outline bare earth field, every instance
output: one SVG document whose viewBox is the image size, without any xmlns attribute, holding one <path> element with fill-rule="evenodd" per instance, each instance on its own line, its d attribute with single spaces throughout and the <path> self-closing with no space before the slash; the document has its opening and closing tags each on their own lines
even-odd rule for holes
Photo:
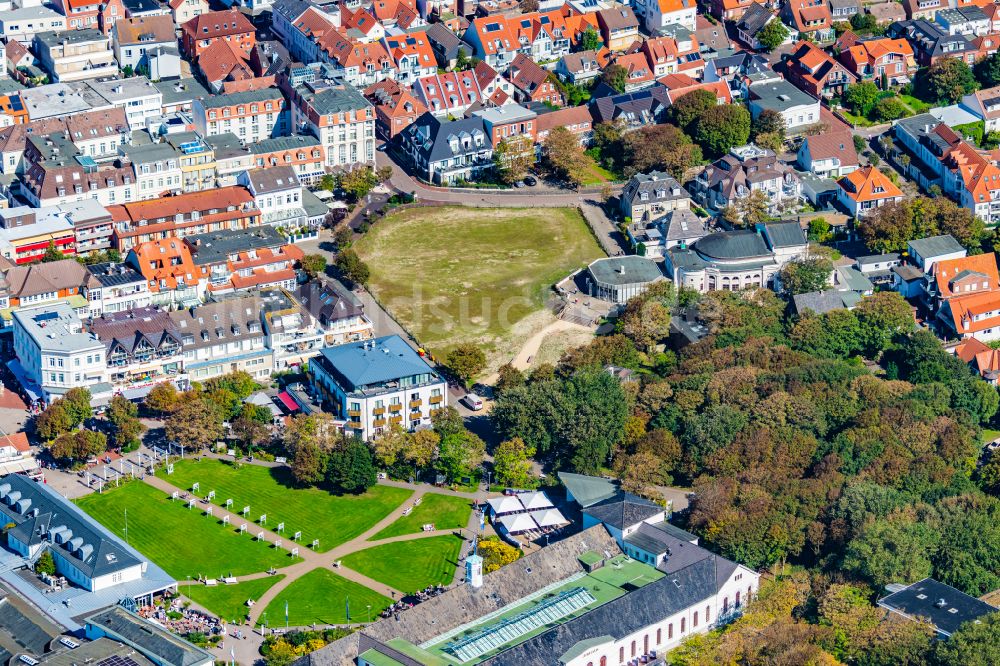
<svg viewBox="0 0 1000 666">
<path fill-rule="evenodd" d="M 556 320 L 546 306 L 554 283 L 604 254 L 576 208 L 514 209 L 488 209 L 457 207 L 424 207 L 402 211 L 378 221 L 354 247 L 371 269 L 369 288 L 379 301 L 435 356 L 441 357 L 459 342 L 470 342 L 480 345 L 488 356 L 486 375 L 512 359 L 530 338 Z"/>
</svg>

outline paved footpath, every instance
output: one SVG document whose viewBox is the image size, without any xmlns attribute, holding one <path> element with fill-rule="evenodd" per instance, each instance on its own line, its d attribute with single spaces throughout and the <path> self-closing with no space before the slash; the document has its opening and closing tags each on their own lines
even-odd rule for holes
<svg viewBox="0 0 1000 666">
<path fill-rule="evenodd" d="M 438 530 L 401 535 L 380 539 L 372 539 L 375 535 L 400 518 L 405 506 L 411 506 L 415 500 L 428 493 L 435 493 L 481 501 L 485 495 L 481 493 L 464 492 L 418 484 L 387 480 L 380 480 L 379 484 L 411 490 L 412 494 L 384 518 L 356 537 L 325 552 L 315 552 L 304 545 L 296 544 L 283 536 L 254 524 L 252 535 L 262 531 L 266 540 L 273 543 L 280 540 L 285 551 L 297 546 L 302 561 L 277 569 L 276 573 L 283 574 L 284 578 L 273 585 L 257 600 L 249 613 L 250 619 L 248 630 L 255 625 L 270 602 L 292 583 L 305 574 L 317 568 L 329 568 L 339 575 L 362 585 L 392 599 L 399 599 L 414 591 L 401 591 L 374 580 L 354 570 L 338 564 L 343 557 L 360 550 L 386 544 L 438 536 L 455 534 L 455 530 Z M 182 493 L 189 492 L 155 476 L 147 475 L 144 480 L 149 485 L 168 494 L 178 491 Z M 231 525 L 239 525 L 247 520 L 240 516 L 213 504 L 213 517 L 221 520 L 223 516 L 229 515 Z M 259 579 L 271 575 L 266 572 L 258 572 L 236 577 L 239 582 Z M 466 529 L 471 535 L 478 529 L 478 517 L 472 512 Z M 468 541 L 463 547 L 460 560 L 464 559 L 470 545 Z M 453 582 L 458 581 L 461 574 L 461 567 L 457 567 Z M 206 507 L 199 499 L 199 509 L 203 511 Z"/>
</svg>

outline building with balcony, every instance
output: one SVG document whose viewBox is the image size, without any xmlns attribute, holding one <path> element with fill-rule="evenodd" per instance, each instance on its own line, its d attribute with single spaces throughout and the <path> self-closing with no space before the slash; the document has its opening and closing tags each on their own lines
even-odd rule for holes
<svg viewBox="0 0 1000 666">
<path fill-rule="evenodd" d="M 200 303 L 207 291 L 208 279 L 207 269 L 194 264 L 189 247 L 182 239 L 169 238 L 137 244 L 131 249 L 125 259 L 125 263 L 142 275 L 147 285 L 151 304 L 166 307 L 180 306 L 187 307 Z"/>
<path fill-rule="evenodd" d="M 619 199 L 622 214 L 634 223 L 653 221 L 671 211 L 682 209 L 690 209 L 691 199 L 687 191 L 671 176 L 664 172 L 653 171 L 648 174 L 636 174 L 626 184 Z"/>
<path fill-rule="evenodd" d="M 775 212 L 788 205 L 796 205 L 802 198 L 802 183 L 792 168 L 778 161 L 773 151 L 750 144 L 731 149 L 730 153 L 715 162 L 701 172 L 689 185 L 692 196 L 709 210 L 718 211 L 757 190 L 764 192 L 768 198 L 771 212 Z"/>
<path fill-rule="evenodd" d="M 89 317 L 90 305 L 86 297 L 87 290 L 98 284 L 83 265 L 73 259 L 15 266 L 6 270 L 4 278 L 0 282 L 0 318 L 5 329 L 11 324 L 12 311 L 23 308 L 60 303 L 65 303 L 81 318 Z"/>
<path fill-rule="evenodd" d="M 196 130 L 203 138 L 228 133 L 235 134 L 242 143 L 246 144 L 289 133 L 288 120 L 286 116 L 284 95 L 276 88 L 270 87 L 243 91 L 220 94 L 194 100 L 192 104 L 192 116 Z"/>
<path fill-rule="evenodd" d="M 318 181 L 325 174 L 324 163 L 324 149 L 317 137 L 307 134 L 295 134 L 295 135 L 271 138 L 248 144 L 248 148 L 253 155 L 253 167 L 259 169 L 278 166 L 289 166 L 293 168 L 300 183 L 312 184 Z"/>
<path fill-rule="evenodd" d="M 179 162 L 180 155 L 171 144 L 165 142 L 155 144 L 124 146 L 120 150 L 133 166 L 138 200 L 158 199 L 173 194 L 179 194 L 182 189 L 182 174 Z"/>
<path fill-rule="evenodd" d="M 123 263 L 106 262 L 88 265 L 87 269 L 97 284 L 90 281 L 85 294 L 90 304 L 90 317 L 98 317 L 105 313 L 112 314 L 149 306 L 152 300 L 147 279 L 133 267 Z"/>
<path fill-rule="evenodd" d="M 256 207 L 261 211 L 261 224 L 290 231 L 306 226 L 306 212 L 302 206 L 302 187 L 292 167 L 283 165 L 246 171 L 238 176 L 237 182 L 253 194 Z"/>
<path fill-rule="evenodd" d="M 196 15 L 181 25 L 181 45 L 184 52 L 190 59 L 195 60 L 214 43 L 224 41 L 241 51 L 248 54 L 256 43 L 256 32 L 252 23 L 240 12 L 233 8 L 226 11 L 212 11 Z"/>
<path fill-rule="evenodd" d="M 838 201 L 851 215 L 857 219 L 869 216 L 880 207 L 889 203 L 901 201 L 904 193 L 884 174 L 873 166 L 866 166 L 851 172 L 837 181 L 838 187 Z"/>
<path fill-rule="evenodd" d="M 207 291 L 214 295 L 263 288 L 294 288 L 296 277 L 294 266 L 304 255 L 303 251 L 294 245 L 288 243 L 285 237 L 272 227 L 266 225 L 242 230 L 229 230 L 191 236 L 184 239 L 191 253 L 193 263 L 208 280 Z"/>
<path fill-rule="evenodd" d="M 15 355 L 28 380 L 39 388 L 39 399 L 46 404 L 50 404 L 74 387 L 88 388 L 95 399 L 110 393 L 104 344 L 92 333 L 85 332 L 81 320 L 68 304 L 61 302 L 13 311 L 13 341 Z"/>
<path fill-rule="evenodd" d="M 100 31 L 92 28 L 58 32 L 49 31 L 37 33 L 34 37 L 31 50 L 38 58 L 41 65 L 50 75 L 53 82 L 69 82 L 118 75 L 118 67 L 107 36 Z"/>
<path fill-rule="evenodd" d="M 257 296 L 227 298 L 221 301 L 171 312 L 170 316 L 181 336 L 184 356 L 184 367 L 192 381 L 201 381 L 237 371 L 245 371 L 257 379 L 268 379 L 274 370 L 272 350 L 266 347 L 266 337 L 261 324 L 261 312 L 264 304 Z"/>
<path fill-rule="evenodd" d="M 33 208 L 25 206 L 0 209 L 0 255 L 15 264 L 24 264 L 40 260 L 47 250 L 50 244 L 67 256 L 75 255 L 75 235 L 73 225 L 67 215 L 57 206 L 42 208 Z"/>
<path fill-rule="evenodd" d="M 493 147 L 483 118 L 479 116 L 453 121 L 441 120 L 428 111 L 399 135 L 398 140 L 402 149 L 414 163 L 420 176 L 429 182 L 445 185 L 452 185 L 460 181 L 474 181 L 484 172 L 493 168 Z"/>
<path fill-rule="evenodd" d="M 136 398 L 156 385 L 168 381 L 176 381 L 182 377 L 183 357 L 181 335 L 174 322 L 166 311 L 147 306 L 117 313 L 108 313 L 91 321 L 89 329 L 105 346 L 109 380 L 117 389 L 126 391 L 126 397 Z"/>
<path fill-rule="evenodd" d="M 295 299 L 288 289 L 266 289 L 259 294 L 263 302 L 262 320 L 267 344 L 274 354 L 274 366 L 277 371 L 300 366 L 320 353 L 321 349 L 326 346 L 324 330 L 317 320 Z"/>
<path fill-rule="evenodd" d="M 291 90 L 292 126 L 295 132 L 312 134 L 318 139 L 325 155 L 325 166 L 329 169 L 347 169 L 360 164 L 374 165 L 375 156 L 375 108 L 356 88 L 346 84 L 335 84 L 320 78 L 309 85 L 298 86 Z"/>
<path fill-rule="evenodd" d="M 190 131 L 169 134 L 162 140 L 176 151 L 181 174 L 181 189 L 185 192 L 192 192 L 214 188 L 216 184 L 216 162 L 214 149 L 195 132 Z"/>
<path fill-rule="evenodd" d="M 370 339 L 373 335 L 373 324 L 365 314 L 363 304 L 352 292 L 337 282 L 321 280 L 312 280 L 302 285 L 298 286 L 293 295 L 297 301 L 319 325 L 324 334 L 325 345 L 330 346 Z"/>
<path fill-rule="evenodd" d="M 362 342 L 324 348 L 319 356 L 308 364 L 312 386 L 321 400 L 329 405 L 336 416 L 346 420 L 345 431 L 369 440 L 396 424 L 409 431 L 430 424 L 431 414 L 447 405 L 447 382 L 399 336 L 393 335 Z"/>
</svg>

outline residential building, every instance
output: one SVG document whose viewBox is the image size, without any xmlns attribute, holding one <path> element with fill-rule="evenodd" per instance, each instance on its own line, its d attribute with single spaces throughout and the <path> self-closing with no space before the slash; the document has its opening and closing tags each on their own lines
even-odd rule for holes
<svg viewBox="0 0 1000 666">
<path fill-rule="evenodd" d="M 606 64 L 607 59 L 596 51 L 588 50 L 565 55 L 558 61 L 554 71 L 562 80 L 575 84 L 581 84 L 591 81 L 599 76 L 602 71 L 602 62 Z"/>
<path fill-rule="evenodd" d="M 346 663 L 376 664 L 396 662 L 426 664 L 442 658 L 485 666 L 543 663 L 554 658 L 569 666 L 653 662 L 688 638 L 734 620 L 756 593 L 759 575 L 659 528 L 649 533 L 642 527 L 643 545 L 661 553 L 632 557 L 627 542 L 620 546 L 607 525 L 597 525 L 522 558 L 515 569 L 505 568 L 483 576 L 478 555 L 467 566 L 466 585 L 460 585 L 414 608 L 413 623 L 398 624 L 391 618 L 371 624 L 353 636 L 335 642 L 312 656 L 316 660 L 339 659 Z M 597 601 L 590 593 L 589 573 L 606 566 L 622 572 L 633 581 L 656 579 L 653 583 L 628 585 L 610 601 Z M 538 631 L 499 633 L 503 615 L 516 611 L 526 627 L 540 627 Z M 468 632 L 462 640 L 455 640 L 457 627 L 466 627 Z M 632 516 L 633 510 L 620 510 L 618 516 Z M 638 542 L 640 525 L 634 527 Z"/>
<path fill-rule="evenodd" d="M 86 291 L 86 296 L 90 304 L 90 317 L 94 318 L 107 314 L 121 313 L 148 306 L 152 303 L 148 283 L 143 275 L 132 267 L 124 263 L 112 263 L 88 264 L 87 269 L 93 278 Z"/>
<path fill-rule="evenodd" d="M 563 107 L 554 111 L 541 112 L 535 120 L 536 128 L 536 141 L 540 148 L 551 131 L 558 127 L 564 127 L 572 134 L 578 137 L 582 146 L 589 146 L 592 141 L 594 121 L 590 106 L 583 105 L 575 107 Z"/>
<path fill-rule="evenodd" d="M 974 64 L 977 50 L 967 36 L 961 34 L 951 35 L 937 24 L 921 19 L 893 23 L 887 32 L 887 36 L 894 39 L 906 39 L 913 48 L 917 65 L 921 67 L 928 67 L 942 58 L 949 57 L 960 58 L 970 65 Z"/>
<path fill-rule="evenodd" d="M 631 8 L 626 5 L 617 5 L 615 7 L 597 12 L 597 18 L 600 30 L 605 46 L 612 52 L 624 51 L 639 39 L 639 22 Z"/>
<path fill-rule="evenodd" d="M 412 93 L 410 88 L 405 88 L 393 80 L 385 80 L 369 87 L 364 91 L 364 95 L 375 107 L 377 133 L 382 137 L 388 140 L 392 139 L 421 115 L 428 110 Z"/>
<path fill-rule="evenodd" d="M 246 171 L 238 177 L 238 183 L 249 191 L 254 196 L 254 205 L 261 213 L 261 224 L 285 229 L 289 233 L 306 225 L 306 214 L 302 207 L 302 187 L 292 167 L 281 165 Z"/>
<path fill-rule="evenodd" d="M 649 88 L 631 93 L 625 93 L 592 100 L 591 105 L 595 122 L 612 122 L 620 120 L 628 130 L 664 121 L 666 112 L 670 104 L 669 92 L 664 85 L 655 85 Z"/>
<path fill-rule="evenodd" d="M 996 387 L 1000 381 L 1000 351 L 992 348 L 973 336 L 962 340 L 950 350 L 959 358 L 971 366 L 976 373 L 985 381 Z"/>
<path fill-rule="evenodd" d="M 1000 285 L 996 257 L 992 252 L 983 254 L 938 261 L 934 264 L 931 273 L 926 281 L 922 296 L 924 305 L 932 312 L 937 312 L 945 302 L 955 297 L 999 291 Z"/>
<path fill-rule="evenodd" d="M 457 64 L 460 51 L 464 52 L 465 58 L 471 58 L 474 52 L 474 48 L 464 42 L 453 32 L 442 23 L 433 23 L 426 28 L 425 34 L 436 57 L 438 66 L 447 69 L 454 69 Z"/>
<path fill-rule="evenodd" d="M 972 337 L 988 342 L 1000 339 L 1000 291 L 995 290 L 957 296 L 945 301 L 938 313 L 936 321 L 941 324 L 940 334 L 946 338 L 956 338 L 960 340 L 966 340 Z"/>
<path fill-rule="evenodd" d="M 173 24 L 179 26 L 198 16 L 208 13 L 210 10 L 209 3 L 205 0 L 169 0 L 168 4 Z"/>
<path fill-rule="evenodd" d="M 0 256 L 15 264 L 22 264 L 39 261 L 51 245 L 67 256 L 75 256 L 75 234 L 72 222 L 67 214 L 59 207 L 35 208 L 24 206 L 17 206 L 10 208 L 0 208 Z"/>
<path fill-rule="evenodd" d="M 190 113 L 194 99 L 211 95 L 211 91 L 195 78 L 187 77 L 173 80 L 154 82 L 153 84 L 160 92 L 162 96 L 161 105 L 161 111 L 164 115 L 179 112 Z"/>
<path fill-rule="evenodd" d="M 314 184 L 325 174 L 323 148 L 318 138 L 308 134 L 293 134 L 295 135 L 265 139 L 246 146 L 253 155 L 253 168 L 275 167 L 280 165 L 289 166 L 294 169 L 296 176 L 301 183 Z"/>
<path fill-rule="evenodd" d="M 743 43 L 754 49 L 760 49 L 761 45 L 756 36 L 766 24 L 774 20 L 779 20 L 775 14 L 763 4 L 754 3 L 749 5 L 735 25 L 737 36 Z"/>
<path fill-rule="evenodd" d="M 126 17 L 125 9 L 121 0 L 54 0 L 53 7 L 67 18 L 68 30 L 97 29 L 107 36 L 116 21 Z"/>
<path fill-rule="evenodd" d="M 826 0 L 792 0 L 783 4 L 781 15 L 787 25 L 791 26 L 793 32 L 800 36 L 807 36 L 816 41 L 823 42 L 832 41 L 834 37 L 833 20 Z"/>
<path fill-rule="evenodd" d="M 215 95 L 194 100 L 192 106 L 192 116 L 196 130 L 204 137 L 230 133 L 236 135 L 242 143 L 247 144 L 289 133 L 289 122 L 286 116 L 284 97 L 279 89 L 274 87 L 266 87 L 258 89 Z"/>
<path fill-rule="evenodd" d="M 534 145 L 537 129 L 534 122 L 537 115 L 534 111 L 515 104 L 510 104 L 497 108 L 488 108 L 475 111 L 473 115 L 482 118 L 484 128 L 490 138 L 490 142 L 495 146 L 501 141 L 522 136 L 528 137 L 532 146 Z"/>
<path fill-rule="evenodd" d="M 852 133 L 848 130 L 844 129 L 804 137 L 797 153 L 797 164 L 803 170 L 821 177 L 835 177 L 844 176 L 859 168 L 859 158 L 854 145 Z"/>
<path fill-rule="evenodd" d="M 982 9 L 975 5 L 967 5 L 938 11 L 935 16 L 935 22 L 951 35 L 984 35 L 993 31 L 991 19 L 986 15 Z"/>
<path fill-rule="evenodd" d="M 214 295 L 265 288 L 293 289 L 296 281 L 295 265 L 305 254 L 297 247 L 288 243 L 285 236 L 272 227 L 266 225 L 242 230 L 227 230 L 191 236 L 184 239 L 191 253 L 192 259 L 200 274 L 208 277 L 207 291 Z"/>
<path fill-rule="evenodd" d="M 268 379 L 273 372 L 273 352 L 266 347 L 260 314 L 264 305 L 259 297 L 248 296 L 231 298 L 216 302 L 171 312 L 170 316 L 181 334 L 184 357 L 184 367 L 192 381 L 200 381 L 242 370 L 257 379 Z"/>
<path fill-rule="evenodd" d="M 679 25 L 684 27 L 691 31 L 696 30 L 697 3 L 692 0 L 650 0 L 645 4 L 644 19 L 644 26 L 651 35 L 668 26 Z"/>
<path fill-rule="evenodd" d="M 184 131 L 167 135 L 162 141 L 174 149 L 180 169 L 181 187 L 182 192 L 193 192 L 216 187 L 216 162 L 213 148 L 194 131 Z"/>
<path fill-rule="evenodd" d="M 325 336 L 322 328 L 314 317 L 299 303 L 295 299 L 290 291 L 285 289 L 267 289 L 260 293 L 263 303 L 262 320 L 267 346 L 274 353 L 274 366 L 277 371 L 298 367 L 315 357 L 325 345 Z"/>
<path fill-rule="evenodd" d="M 493 149 L 491 139 L 482 117 L 478 116 L 454 121 L 442 121 L 430 113 L 425 113 L 399 135 L 400 147 L 412 159 L 422 178 L 437 184 L 450 185 L 463 181 L 474 181 L 485 171 L 492 168 Z"/>
<path fill-rule="evenodd" d="M 212 11 L 197 15 L 180 25 L 181 33 L 181 45 L 184 52 L 191 60 L 196 60 L 209 46 L 218 41 L 228 41 L 245 53 L 249 53 L 256 42 L 254 27 L 246 17 L 234 8 L 224 11 Z"/>
<path fill-rule="evenodd" d="M 0 12 L 0 35 L 6 42 L 16 41 L 26 46 L 32 43 L 35 35 L 41 32 L 61 32 L 67 29 L 66 17 L 45 6 L 29 6 L 15 9 L 10 9 Z"/>
<path fill-rule="evenodd" d="M 782 267 L 790 261 L 806 258 L 808 251 L 808 241 L 798 222 L 758 224 L 758 229 L 712 233 L 704 236 L 689 246 L 678 245 L 668 250 L 664 258 L 664 269 L 675 285 L 687 287 L 702 293 L 718 290 L 738 290 L 746 288 L 775 288 L 775 282 Z"/>
<path fill-rule="evenodd" d="M 850 21 L 851 17 L 861 12 L 861 4 L 860 0 L 830 0 L 830 10 L 832 21 L 837 22 Z"/>
<path fill-rule="evenodd" d="M 15 310 L 12 314 L 14 352 L 28 379 L 40 388 L 40 399 L 49 405 L 74 387 L 85 387 L 91 390 L 92 395 L 109 392 L 107 387 L 108 377 L 104 346 L 96 336 L 84 331 L 81 320 L 67 303 L 55 303 L 26 309 Z"/>
<path fill-rule="evenodd" d="M 790 134 L 800 132 L 820 122 L 820 104 L 818 99 L 804 92 L 787 81 L 779 80 L 753 84 L 749 85 L 749 106 L 752 118 L 756 119 L 765 109 L 779 113 L 784 121 L 786 129 Z"/>
<path fill-rule="evenodd" d="M 200 304 L 206 294 L 208 285 L 208 269 L 194 265 L 190 247 L 178 237 L 137 243 L 128 253 L 125 258 L 125 264 L 140 273 L 146 282 L 150 305 L 168 307 L 189 307 Z"/>
<path fill-rule="evenodd" d="M 987 133 L 1000 130 L 1000 85 L 995 87 L 979 90 L 964 96 L 961 102 L 961 106 L 984 122 L 984 131 Z"/>
<path fill-rule="evenodd" d="M 519 53 L 514 59 L 506 75 L 514 87 L 514 98 L 519 104 L 541 103 L 556 106 L 563 106 L 565 101 L 560 91 L 550 79 L 552 74 L 537 64 L 523 53 Z"/>
<path fill-rule="evenodd" d="M 873 17 L 879 25 L 888 25 L 897 22 L 902 21 L 906 19 L 905 11 L 901 3 L 890 0 L 886 0 L 865 6 L 865 12 Z"/>
<path fill-rule="evenodd" d="M 697 90 L 705 90 L 713 94 L 716 98 L 717 104 L 726 104 L 732 102 L 732 92 L 725 81 L 717 81 L 709 83 L 699 83 L 686 74 L 670 74 L 660 78 L 658 82 L 667 88 L 667 97 L 671 106 L 684 96 Z"/>
<path fill-rule="evenodd" d="M 131 131 L 145 129 L 149 120 L 162 114 L 162 102 L 163 96 L 159 89 L 145 76 L 137 76 L 129 78 L 86 82 L 86 91 L 94 101 L 96 105 L 122 108 Z"/>
<path fill-rule="evenodd" d="M 837 181 L 839 187 L 838 198 L 839 202 L 854 218 L 859 219 L 869 216 L 878 208 L 889 203 L 897 202 L 903 200 L 903 193 L 892 181 L 874 166 L 866 166 L 846 174 Z"/>
<path fill-rule="evenodd" d="M 386 47 L 378 41 L 358 41 L 337 32 L 325 34 L 318 57 L 320 61 L 331 65 L 343 83 L 361 87 L 367 86 L 390 77 L 393 73 L 393 61 Z M 425 66 L 417 67 L 417 71 L 427 71 Z"/>
<path fill-rule="evenodd" d="M 432 75 L 437 72 L 437 61 L 429 41 L 423 33 L 418 32 L 393 36 L 385 36 L 382 41 L 392 61 L 394 68 L 393 77 L 401 83 L 408 86 L 420 78 Z"/>
<path fill-rule="evenodd" d="M 122 151 L 133 166 L 135 178 L 137 200 L 158 199 L 167 195 L 180 193 L 183 188 L 180 161 L 181 154 L 168 142 L 154 144 L 122 147 Z"/>
<path fill-rule="evenodd" d="M 236 185 L 238 175 L 244 171 L 254 168 L 255 156 L 248 148 L 242 144 L 236 136 L 230 133 L 226 133 L 215 136 L 202 138 L 212 150 L 214 155 L 216 168 L 216 180 L 218 187 L 228 187 Z"/>
<path fill-rule="evenodd" d="M 174 24 L 169 15 L 157 15 L 123 19 L 117 22 L 112 30 L 112 41 L 115 58 L 122 69 L 128 68 L 137 73 L 143 69 L 148 71 L 149 65 L 146 54 L 158 48 L 177 48 Z"/>
<path fill-rule="evenodd" d="M 339 283 L 325 280 L 311 280 L 303 285 L 299 285 L 293 293 L 294 298 L 322 330 L 326 347 L 365 340 L 373 337 L 373 324 L 364 312 L 364 306 L 352 292 Z"/>
<path fill-rule="evenodd" d="M 848 85 L 856 80 L 856 76 L 843 65 L 835 60 L 822 49 L 810 42 L 803 40 L 796 43 L 790 56 L 785 63 L 785 75 L 788 81 L 813 97 L 829 99 L 842 94 Z"/>
<path fill-rule="evenodd" d="M 104 345 L 108 368 L 110 382 L 128 398 L 136 399 L 160 383 L 183 381 L 183 355 L 181 334 L 167 312 L 153 307 L 146 306 L 117 313 L 107 313 L 91 322 L 89 329 Z"/>
<path fill-rule="evenodd" d="M 622 68 L 625 72 L 625 86 L 623 90 L 627 93 L 637 91 L 652 86 L 655 82 L 655 77 L 644 53 L 639 52 L 627 54 L 618 54 L 613 59 L 613 64 Z"/>
<path fill-rule="evenodd" d="M 513 85 L 504 78 L 499 85 L 500 95 L 494 85 L 494 77 L 500 78 L 490 66 L 481 61 L 476 69 L 486 74 L 481 77 L 477 71 L 469 70 L 461 72 L 446 72 L 419 79 L 414 86 L 415 95 L 432 114 L 459 117 L 471 108 L 478 108 L 492 103 L 494 94 L 502 98 L 497 100 L 501 106 L 513 93 Z"/>
<path fill-rule="evenodd" d="M 948 234 L 907 241 L 907 250 L 910 260 L 915 266 L 928 275 L 932 273 L 936 264 L 941 261 L 961 258 L 967 256 L 967 250 L 953 237 Z"/>
<path fill-rule="evenodd" d="M 630 243 L 640 256 L 654 259 L 663 257 L 669 249 L 678 246 L 689 246 L 710 233 L 707 219 L 698 217 L 690 208 L 678 208 L 654 219 L 634 222 L 625 229 Z"/>
<path fill-rule="evenodd" d="M 81 318 L 89 317 L 90 305 L 86 296 L 88 289 L 98 284 L 80 263 L 71 258 L 59 261 L 14 266 L 6 271 L 5 282 L 0 289 L 0 312 L 4 330 L 11 326 L 11 310 L 61 303 L 67 305 Z"/>
<path fill-rule="evenodd" d="M 710 210 L 720 210 L 756 190 L 763 191 L 768 197 L 771 210 L 775 211 L 783 207 L 796 204 L 801 198 L 802 187 L 800 179 L 791 168 L 778 161 L 773 151 L 750 145 L 732 149 L 730 153 L 710 165 L 690 183 L 689 188 L 694 198 Z"/>
<path fill-rule="evenodd" d="M 111 206 L 108 210 L 115 222 L 115 241 L 117 249 L 124 254 L 140 243 L 228 229 L 242 229 L 260 225 L 260 212 L 253 203 L 253 196 L 247 189 L 237 186 L 232 186 L 181 194 L 157 199 Z"/>
<path fill-rule="evenodd" d="M 311 89 L 295 88 L 292 98 L 292 127 L 298 132 L 307 132 L 319 139 L 325 153 L 325 166 L 332 169 L 347 169 L 359 164 L 374 164 L 375 154 L 375 109 L 355 87 L 345 84 Z"/>
<path fill-rule="evenodd" d="M 358 343 L 351 343 L 322 349 L 320 355 L 308 364 L 312 388 L 338 419 L 345 419 L 344 431 L 369 441 L 396 424 L 410 431 L 430 423 L 432 414 L 447 406 L 448 395 L 447 382 L 399 336 L 392 335 Z"/>
<path fill-rule="evenodd" d="M 35 34 L 32 44 L 32 52 L 38 57 L 41 67 L 48 72 L 53 82 L 69 82 L 117 75 L 118 68 L 107 36 L 97 29 L 91 28 L 57 32 L 48 31 Z"/>
<path fill-rule="evenodd" d="M 622 215 L 635 223 L 652 221 L 671 211 L 691 208 L 691 198 L 687 191 L 671 176 L 663 172 L 653 171 L 647 174 L 636 174 L 625 185 L 619 198 Z"/>
<path fill-rule="evenodd" d="M 134 200 L 136 195 L 132 165 L 122 158 L 110 163 L 95 164 L 92 158 L 71 154 L 65 157 L 56 157 L 27 165 L 22 178 L 21 192 L 32 206 L 41 207 L 82 201 L 95 198 L 104 206 Z"/>
<path fill-rule="evenodd" d="M 906 39 L 881 38 L 857 42 L 841 53 L 841 61 L 851 74 L 861 80 L 874 80 L 881 83 L 884 79 L 885 83 L 891 86 L 906 84 L 917 68 L 913 49 Z"/>
<path fill-rule="evenodd" d="M 756 4 L 755 0 L 711 0 L 710 7 L 712 15 L 721 20 L 739 21 L 748 8 Z"/>
</svg>

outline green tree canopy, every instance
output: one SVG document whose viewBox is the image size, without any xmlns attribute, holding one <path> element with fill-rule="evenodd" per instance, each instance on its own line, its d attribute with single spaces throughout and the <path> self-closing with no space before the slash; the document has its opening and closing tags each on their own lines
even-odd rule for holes
<svg viewBox="0 0 1000 666">
<path fill-rule="evenodd" d="M 978 89 L 979 85 L 969 65 L 959 58 L 941 58 L 925 70 L 918 71 L 915 86 L 923 99 L 941 104 L 951 104 L 960 101 L 963 96 Z"/>
<path fill-rule="evenodd" d="M 720 156 L 729 151 L 732 147 L 746 144 L 750 135 L 750 113 L 744 106 L 736 104 L 725 104 L 716 106 L 703 113 L 695 123 L 694 139 L 706 153 L 712 156 Z"/>
<path fill-rule="evenodd" d="M 764 25 L 757 33 L 756 38 L 762 49 L 769 52 L 772 51 L 780 45 L 788 38 L 789 32 L 788 30 L 779 19 L 775 18 Z"/>
</svg>

